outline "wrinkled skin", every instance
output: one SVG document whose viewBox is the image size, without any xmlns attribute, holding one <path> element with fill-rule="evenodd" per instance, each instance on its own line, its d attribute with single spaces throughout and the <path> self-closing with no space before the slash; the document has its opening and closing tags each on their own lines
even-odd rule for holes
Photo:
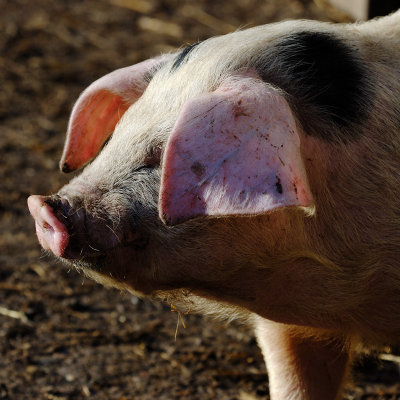
<svg viewBox="0 0 400 400">
<path fill-rule="evenodd" d="M 239 314 L 254 324 L 270 377 L 272 399 L 337 399 L 354 350 L 361 339 L 377 343 L 397 343 L 400 332 L 400 138 L 398 134 L 400 86 L 400 12 L 390 17 L 360 25 L 329 25 L 312 22 L 289 22 L 235 33 L 230 36 L 212 39 L 180 53 L 150 60 L 97 82 L 84 93 L 73 110 L 61 167 L 66 171 L 76 169 L 96 156 L 86 168 L 54 197 L 31 196 L 28 201 L 42 247 L 101 282 L 110 283 L 133 292 L 169 300 L 223 316 Z M 125 112 L 106 145 L 101 149 L 114 127 L 114 121 Z"/>
</svg>

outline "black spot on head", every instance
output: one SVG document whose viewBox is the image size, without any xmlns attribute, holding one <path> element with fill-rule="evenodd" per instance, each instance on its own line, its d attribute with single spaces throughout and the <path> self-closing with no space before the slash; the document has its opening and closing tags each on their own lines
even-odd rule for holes
<svg viewBox="0 0 400 400">
<path fill-rule="evenodd" d="M 171 71 L 173 71 L 175 70 L 181 65 L 185 62 L 187 61 L 189 53 L 197 46 L 202 42 L 197 42 L 185 48 L 177 57 L 172 66 Z"/>
<path fill-rule="evenodd" d="M 282 39 L 275 47 L 262 67 L 258 68 L 264 80 L 284 89 L 294 100 L 300 121 L 309 128 L 309 122 L 317 117 L 342 128 L 347 128 L 355 123 L 362 122 L 366 115 L 366 111 L 362 104 L 362 98 L 367 95 L 366 72 L 361 62 L 352 48 L 332 34 L 317 32 L 298 32 Z M 359 130 L 355 129 L 346 129 L 345 137 L 341 140 L 355 139 Z M 321 134 L 319 130 L 307 129 L 307 133 L 317 136 Z M 327 140 L 334 140 L 325 129 L 323 136 Z M 314 118 L 304 109 L 312 107 Z"/>
<path fill-rule="evenodd" d="M 161 62 L 153 66 L 147 71 L 146 71 L 144 75 L 144 79 L 147 84 L 152 80 L 154 76 L 166 63 L 166 61 L 161 61 Z"/>
</svg>

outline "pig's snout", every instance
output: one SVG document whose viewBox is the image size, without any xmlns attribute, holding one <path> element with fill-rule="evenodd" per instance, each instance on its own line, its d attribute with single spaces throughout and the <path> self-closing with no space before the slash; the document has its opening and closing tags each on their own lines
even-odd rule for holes
<svg viewBox="0 0 400 400">
<path fill-rule="evenodd" d="M 51 206 L 46 202 L 47 198 L 43 196 L 33 195 L 28 198 L 28 206 L 31 214 L 35 221 L 37 238 L 44 249 L 52 251 L 56 256 L 63 257 L 69 242 L 69 233 L 64 223 L 57 218 Z"/>
<path fill-rule="evenodd" d="M 144 241 L 141 235 L 127 227 L 114 227 L 111 220 L 105 216 L 88 212 L 81 204 L 73 204 L 67 199 L 58 195 L 46 197 L 36 195 L 28 197 L 28 206 L 36 224 L 36 232 L 40 243 L 45 250 L 49 250 L 56 256 L 72 260 L 78 260 L 87 257 L 94 257 L 102 255 L 119 246 L 130 245 L 136 248 L 141 246 Z"/>
</svg>

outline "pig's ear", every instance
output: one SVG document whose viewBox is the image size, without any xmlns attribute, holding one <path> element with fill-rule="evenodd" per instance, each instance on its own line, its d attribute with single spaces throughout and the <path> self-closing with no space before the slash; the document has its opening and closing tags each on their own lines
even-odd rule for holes
<svg viewBox="0 0 400 400">
<path fill-rule="evenodd" d="M 147 86 L 146 75 L 151 69 L 169 56 L 165 55 L 160 57 L 147 60 L 129 67 L 119 69 L 108 74 L 91 84 L 80 96 L 73 108 L 69 122 L 66 140 L 62 157 L 60 163 L 60 167 L 63 172 L 69 172 L 79 168 L 95 157 L 114 130 L 117 123 L 128 108 L 140 97 Z"/>
<path fill-rule="evenodd" d="M 249 73 L 233 75 L 224 81 L 220 87 L 213 92 L 186 103 L 182 109 L 167 143 L 164 155 L 159 207 L 161 219 L 167 224 L 174 225 L 199 216 L 252 215 L 266 213 L 278 208 L 292 206 L 308 208 L 314 205 L 300 151 L 300 140 L 295 120 L 288 104 L 282 94 Z"/>
</svg>

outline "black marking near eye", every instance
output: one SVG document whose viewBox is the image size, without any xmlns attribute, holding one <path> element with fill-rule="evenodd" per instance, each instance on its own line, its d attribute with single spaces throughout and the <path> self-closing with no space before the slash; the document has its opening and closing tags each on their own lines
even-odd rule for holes
<svg viewBox="0 0 400 400">
<path fill-rule="evenodd" d="M 300 121 L 305 114 L 305 125 L 310 118 L 308 112 L 304 112 L 306 107 L 312 106 L 315 114 L 326 121 L 332 121 L 337 127 L 346 128 L 355 123 L 362 122 L 366 115 L 366 110 L 362 100 L 368 95 L 367 80 L 367 71 L 353 49 L 343 41 L 331 34 L 320 32 L 308 32 L 304 31 L 287 36 L 280 40 L 262 67 L 260 72 L 264 80 L 280 87 L 293 97 L 298 105 Z M 355 129 L 347 129 L 345 140 L 356 138 L 359 130 Z M 323 139 L 334 140 L 325 131 Z M 309 134 L 319 135 L 310 129 Z"/>
<path fill-rule="evenodd" d="M 187 61 L 189 53 L 197 46 L 202 42 L 197 42 L 185 48 L 177 57 L 172 66 L 171 71 L 173 71 L 175 70 L 181 65 Z"/>
</svg>

